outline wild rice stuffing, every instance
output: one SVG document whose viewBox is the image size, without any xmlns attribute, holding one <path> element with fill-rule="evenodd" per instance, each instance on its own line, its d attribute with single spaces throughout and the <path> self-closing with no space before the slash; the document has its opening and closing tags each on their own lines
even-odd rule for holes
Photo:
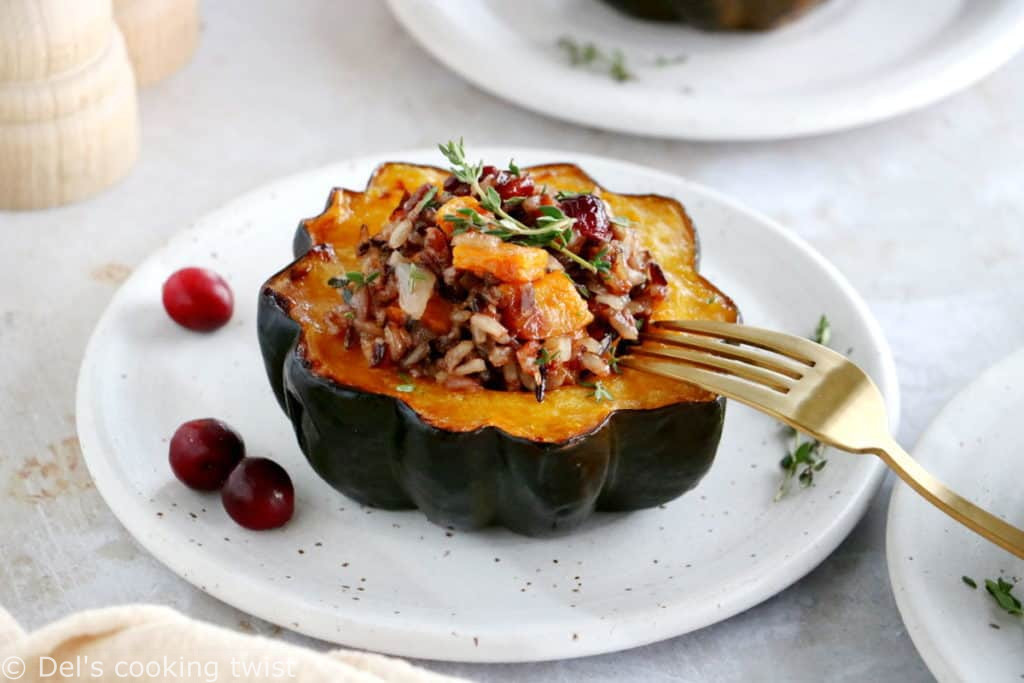
<svg viewBox="0 0 1024 683">
<path fill-rule="evenodd" d="M 540 402 L 547 391 L 568 384 L 600 385 L 599 380 L 616 371 L 615 354 L 620 340 L 635 340 L 657 302 L 667 295 L 667 280 L 628 222 L 614 218 L 607 204 L 596 194 L 555 193 L 536 184 L 530 174 L 511 163 L 509 169 L 467 163 L 461 142 L 440 147 L 452 164 L 452 173 L 440 188 L 425 184 L 402 201 L 378 234 L 370 236 L 365 226 L 357 250 L 362 270 L 329 281 L 344 295 L 331 319 L 348 346 L 358 345 L 371 366 L 393 365 L 412 378 L 430 378 L 454 390 L 490 389 L 533 392 Z"/>
</svg>

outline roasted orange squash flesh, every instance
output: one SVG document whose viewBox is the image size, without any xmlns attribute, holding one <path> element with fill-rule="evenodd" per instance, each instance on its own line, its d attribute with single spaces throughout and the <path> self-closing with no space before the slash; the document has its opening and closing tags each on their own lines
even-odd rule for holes
<svg viewBox="0 0 1024 683">
<path fill-rule="evenodd" d="M 484 390 L 467 393 L 454 392 L 426 378 L 415 381 L 415 392 L 401 393 L 396 387 L 407 384 L 393 368 L 369 368 L 359 348 L 345 349 L 342 338 L 328 330 L 327 314 L 337 303 L 339 294 L 326 281 L 359 267 L 355 250 L 364 223 L 371 234 L 377 233 L 407 192 L 412 193 L 424 183 L 442 184 L 448 173 L 437 168 L 397 163 L 381 165 L 364 192 L 335 189 L 324 213 L 303 223 L 312 244 L 330 245 L 331 249 L 314 249 L 266 283 L 280 304 L 301 328 L 300 350 L 311 371 L 340 385 L 369 393 L 391 396 L 407 404 L 423 422 L 448 432 L 469 432 L 491 425 L 512 436 L 539 443 L 560 444 L 594 431 L 613 411 L 648 410 L 679 403 L 713 402 L 716 396 L 694 386 L 627 370 L 603 381 L 613 400 L 595 401 L 591 387 L 569 386 L 551 390 L 540 404 L 531 393 Z M 697 246 L 693 225 L 679 202 L 657 195 L 625 195 L 606 191 L 575 165 L 561 164 L 529 168 L 537 184 L 572 192 L 599 191 L 617 216 L 633 220 L 643 242 L 666 273 L 670 295 L 655 308 L 653 320 L 696 319 L 736 321 L 738 311 L 731 300 L 696 272 Z"/>
</svg>

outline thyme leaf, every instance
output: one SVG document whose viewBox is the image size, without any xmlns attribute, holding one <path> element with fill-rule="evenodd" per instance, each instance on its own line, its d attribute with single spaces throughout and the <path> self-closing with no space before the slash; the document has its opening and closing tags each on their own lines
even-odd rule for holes
<svg viewBox="0 0 1024 683">
<path fill-rule="evenodd" d="M 827 460 L 822 455 L 825 446 L 816 440 L 801 441 L 800 435 L 794 428 L 786 427 L 792 438 L 792 447 L 780 461 L 780 466 L 783 471 L 783 477 L 773 500 L 779 501 L 790 492 L 794 479 L 798 482 L 801 488 L 807 488 L 813 485 L 815 474 L 820 472 L 827 465 Z M 811 337 L 812 341 L 827 346 L 831 339 L 831 326 L 826 315 L 822 314 Z"/>
<path fill-rule="evenodd" d="M 832 333 L 831 324 L 826 315 L 822 314 L 820 317 L 813 336 L 812 340 L 824 346 L 829 346 L 830 344 Z"/>
<path fill-rule="evenodd" d="M 994 581 L 990 579 L 985 579 L 985 586 L 987 591 L 1001 608 L 1011 615 L 1020 616 L 1024 613 L 1020 600 L 1011 593 L 1015 585 L 1010 583 L 999 577 Z"/>
<path fill-rule="evenodd" d="M 351 284 L 357 289 L 367 286 L 377 279 L 380 275 L 380 271 L 375 271 L 367 275 L 357 271 L 354 271 L 345 273 L 344 277 L 330 277 L 327 282 L 328 286 L 335 288 L 346 288 Z"/>
<path fill-rule="evenodd" d="M 581 43 L 569 36 L 561 36 L 556 45 L 564 51 L 571 67 L 578 67 L 583 66 L 604 69 L 613 80 L 621 82 L 633 79 L 634 75 L 627 66 L 624 54 L 619 49 L 603 50 L 592 42 Z"/>
<path fill-rule="evenodd" d="M 417 214 L 420 212 L 432 203 L 437 194 L 437 187 L 432 185 L 410 213 Z"/>
<path fill-rule="evenodd" d="M 547 349 L 542 347 L 539 352 L 535 362 L 538 368 L 541 369 L 545 368 L 556 361 L 560 354 L 557 350 L 553 353 L 550 353 Z"/>
<path fill-rule="evenodd" d="M 592 383 L 584 382 L 578 383 L 582 386 L 593 389 L 591 396 L 595 399 L 595 402 L 608 401 L 614 400 L 614 396 L 607 390 L 602 381 L 599 380 Z"/>
<path fill-rule="evenodd" d="M 556 192 L 555 197 L 557 200 L 562 201 L 568 199 L 572 199 L 580 197 L 590 193 L 560 190 Z"/>
<path fill-rule="evenodd" d="M 607 274 L 610 272 L 611 262 L 606 259 L 608 249 L 605 247 L 598 252 L 590 262 L 593 265 L 596 272 L 602 274 Z"/>
</svg>

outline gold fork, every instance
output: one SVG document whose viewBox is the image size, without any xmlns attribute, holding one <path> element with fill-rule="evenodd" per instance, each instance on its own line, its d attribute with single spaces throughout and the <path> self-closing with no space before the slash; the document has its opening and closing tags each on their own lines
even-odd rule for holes
<svg viewBox="0 0 1024 683">
<path fill-rule="evenodd" d="M 706 321 L 663 321 L 652 324 L 641 336 L 642 344 L 630 348 L 620 364 L 629 368 L 692 383 L 765 412 L 824 443 L 847 452 L 876 454 L 919 494 L 957 521 L 1017 556 L 1024 559 L 1024 532 L 953 492 L 904 451 L 890 434 L 883 397 L 866 373 L 839 353 L 803 338 L 733 323 Z"/>
</svg>

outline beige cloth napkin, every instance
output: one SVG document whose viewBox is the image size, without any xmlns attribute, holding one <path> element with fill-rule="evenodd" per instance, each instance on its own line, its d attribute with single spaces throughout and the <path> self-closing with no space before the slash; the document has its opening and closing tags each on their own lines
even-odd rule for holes
<svg viewBox="0 0 1024 683">
<path fill-rule="evenodd" d="M 451 683 L 458 680 L 423 670 L 398 659 L 360 652 L 340 650 L 321 653 L 263 637 L 246 635 L 190 619 L 164 606 L 134 605 L 79 612 L 26 635 L 10 615 L 0 607 L 0 681 L 50 682 L 89 681 L 100 683 L 131 681 L 209 683 L 228 681 L 324 683 L 380 683 L 384 681 L 404 683 Z"/>
</svg>

